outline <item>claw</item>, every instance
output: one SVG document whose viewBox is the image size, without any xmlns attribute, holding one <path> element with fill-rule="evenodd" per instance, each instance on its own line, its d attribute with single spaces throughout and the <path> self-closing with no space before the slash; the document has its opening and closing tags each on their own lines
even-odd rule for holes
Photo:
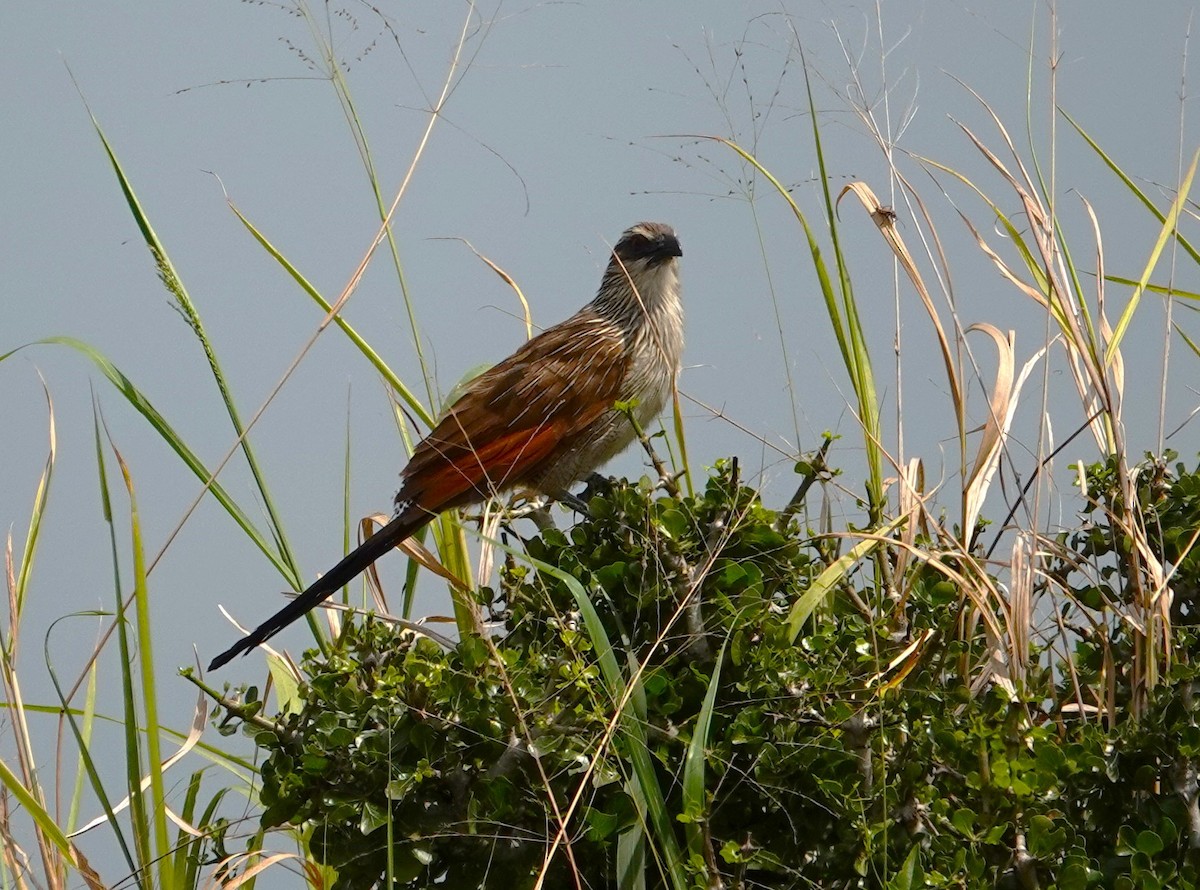
<svg viewBox="0 0 1200 890">
<path fill-rule="evenodd" d="M 580 497 L 568 491 L 563 491 L 555 496 L 555 500 L 571 509 L 586 518 L 590 518 L 590 514 L 587 502 Z"/>
</svg>

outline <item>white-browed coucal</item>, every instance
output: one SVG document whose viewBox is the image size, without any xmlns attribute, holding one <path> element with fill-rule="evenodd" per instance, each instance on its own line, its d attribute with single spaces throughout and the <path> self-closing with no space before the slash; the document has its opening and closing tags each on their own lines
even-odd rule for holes
<svg viewBox="0 0 1200 890">
<path fill-rule="evenodd" d="M 415 448 L 395 500 L 395 517 L 263 624 L 211 661 L 210 671 L 254 648 L 309 611 L 443 511 L 483 501 L 509 489 L 530 489 L 555 498 L 625 448 L 636 435 L 631 422 L 614 404 L 636 401 L 635 416 L 644 427 L 658 416 L 672 392 L 683 348 L 683 323 L 678 264 L 682 251 L 673 229 L 665 224 L 642 222 L 625 231 L 613 249 L 596 297 L 571 317 L 533 337 L 509 357 L 471 381 L 436 426 Z"/>
</svg>

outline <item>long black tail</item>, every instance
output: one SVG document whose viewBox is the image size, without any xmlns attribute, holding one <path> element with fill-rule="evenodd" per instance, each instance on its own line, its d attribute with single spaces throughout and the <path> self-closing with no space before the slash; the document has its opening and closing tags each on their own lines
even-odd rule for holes
<svg viewBox="0 0 1200 890">
<path fill-rule="evenodd" d="M 208 670 L 215 670 L 242 653 L 247 653 L 305 614 L 361 573 L 374 562 L 398 544 L 409 537 L 432 519 L 431 514 L 419 508 L 409 507 L 380 529 L 288 604 L 224 652 L 213 659 Z"/>
</svg>

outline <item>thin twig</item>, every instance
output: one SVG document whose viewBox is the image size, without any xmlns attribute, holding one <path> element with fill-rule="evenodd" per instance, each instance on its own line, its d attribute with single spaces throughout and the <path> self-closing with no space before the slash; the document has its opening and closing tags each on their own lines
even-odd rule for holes
<svg viewBox="0 0 1200 890">
<path fill-rule="evenodd" d="M 835 437 L 827 433 L 822 444 L 812 459 L 808 461 L 809 467 L 795 493 L 778 515 L 776 522 L 776 529 L 782 529 L 794 513 L 798 511 L 805 501 L 809 490 L 819 480 L 830 478 L 831 472 L 827 459 L 828 452 Z"/>
<path fill-rule="evenodd" d="M 250 725 L 270 732 L 283 742 L 290 745 L 297 741 L 296 735 L 285 729 L 283 725 L 262 716 L 259 712 L 261 703 L 248 705 L 219 693 L 195 676 L 192 668 L 185 668 L 179 671 L 182 677 L 195 685 L 227 711 L 231 715 Z"/>
<path fill-rule="evenodd" d="M 635 400 L 630 402 L 617 402 L 615 407 L 625 415 L 634 429 L 636 436 L 649 458 L 659 478 L 659 484 L 673 499 L 680 500 L 682 496 L 677 481 L 686 473 L 686 469 L 676 474 L 668 471 L 665 465 L 655 451 L 649 438 L 634 414 L 634 410 L 637 404 Z"/>
</svg>

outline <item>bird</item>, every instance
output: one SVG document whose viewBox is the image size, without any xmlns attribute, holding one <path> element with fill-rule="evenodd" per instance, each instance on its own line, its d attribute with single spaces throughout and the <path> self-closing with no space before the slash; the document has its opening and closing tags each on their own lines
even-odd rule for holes
<svg viewBox="0 0 1200 890">
<path fill-rule="evenodd" d="M 661 413 L 677 382 L 684 340 L 679 260 L 683 253 L 675 231 L 665 223 L 641 222 L 625 230 L 613 247 L 596 296 L 572 316 L 532 337 L 508 357 L 470 381 L 430 432 L 416 446 L 402 473 L 392 519 L 280 610 L 209 663 L 214 671 L 240 654 L 246 654 L 307 613 L 441 513 L 484 501 L 510 490 L 532 491 L 559 500 L 572 500 L 568 489 L 630 445 L 637 430 L 616 403 L 633 403 L 632 415 L 644 429 Z"/>
</svg>

